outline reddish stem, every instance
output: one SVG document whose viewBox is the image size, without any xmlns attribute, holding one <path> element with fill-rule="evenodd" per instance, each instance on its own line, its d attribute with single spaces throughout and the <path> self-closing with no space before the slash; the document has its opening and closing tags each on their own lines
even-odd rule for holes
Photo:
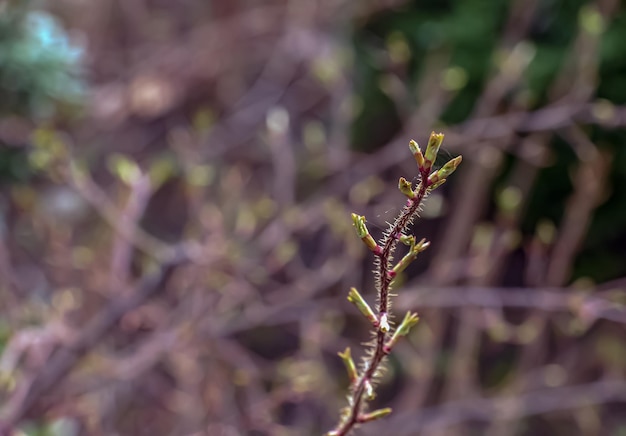
<svg viewBox="0 0 626 436">
<path fill-rule="evenodd" d="M 379 279 L 378 288 L 379 305 L 378 310 L 379 315 L 388 312 L 390 285 L 392 281 L 392 275 L 391 256 L 399 239 L 395 236 L 402 232 L 409 224 L 416 213 L 427 192 L 429 171 L 424 171 L 421 175 L 422 181 L 415 199 L 409 200 L 396 220 L 381 242 L 382 252 L 379 258 L 377 275 Z M 388 333 L 382 331 L 378 329 L 376 335 L 376 343 L 374 353 L 366 364 L 364 372 L 359 378 L 356 386 L 352 391 L 349 415 L 332 434 L 339 436 L 346 436 L 359 422 L 359 416 L 362 410 L 366 383 L 371 381 L 385 356 L 389 354 L 390 350 L 385 345 Z"/>
</svg>

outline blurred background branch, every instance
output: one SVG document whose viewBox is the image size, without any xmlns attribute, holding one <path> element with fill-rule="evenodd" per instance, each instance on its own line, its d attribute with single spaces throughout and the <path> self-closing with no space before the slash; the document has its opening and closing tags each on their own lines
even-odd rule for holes
<svg viewBox="0 0 626 436">
<path fill-rule="evenodd" d="M 410 137 L 424 143 L 432 129 L 447 134 L 440 165 L 459 153 L 465 160 L 455 177 L 429 197 L 414 233 L 434 246 L 398 278 L 396 311 L 419 311 L 421 322 L 397 348 L 372 406 L 392 406 L 395 414 L 362 434 L 494 435 L 620 435 L 626 431 L 625 407 L 626 237 L 626 85 L 626 7 L 616 0 L 456 0 L 452 1 L 238 0 L 222 1 L 108 0 L 13 0 L 0 3 L 0 417 L 6 434 L 59 435 L 319 435 L 336 421 L 348 381 L 335 351 L 367 341 L 362 318 L 343 297 L 352 285 L 371 298 L 371 258 L 354 239 L 349 212 L 365 215 L 376 238 L 399 211 L 398 175 L 417 175 L 405 148 Z"/>
</svg>

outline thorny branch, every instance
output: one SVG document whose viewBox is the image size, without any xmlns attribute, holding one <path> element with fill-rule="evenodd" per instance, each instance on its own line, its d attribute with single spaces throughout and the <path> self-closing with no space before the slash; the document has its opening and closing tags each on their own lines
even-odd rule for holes
<svg viewBox="0 0 626 436">
<path fill-rule="evenodd" d="M 348 297 L 374 326 L 375 339 L 362 366 L 361 374 L 357 374 L 349 348 L 339 355 L 344 361 L 353 384 L 348 399 L 349 405 L 343 411 L 341 421 L 335 429 L 327 433 L 328 436 L 341 436 L 346 435 L 359 424 L 379 419 L 391 413 L 391 408 L 386 408 L 370 412 L 365 411 L 365 400 L 372 400 L 375 395 L 373 386 L 382 368 L 382 363 L 400 337 L 408 335 L 410 328 L 419 321 L 417 314 L 408 312 L 404 319 L 394 332 L 390 334 L 390 291 L 394 278 L 408 266 L 420 252 L 426 249 L 429 243 L 424 240 L 417 242 L 414 236 L 406 236 L 405 232 L 418 214 L 421 206 L 428 193 L 442 184 L 461 162 L 460 156 L 450 161 L 437 171 L 432 172 L 434 162 L 443 139 L 443 135 L 432 132 L 424 154 L 415 141 L 410 141 L 410 148 L 418 165 L 421 180 L 417 188 L 413 190 L 410 182 L 400 177 L 398 189 L 408 197 L 407 203 L 397 218 L 383 236 L 379 245 L 374 242 L 365 225 L 365 217 L 354 214 L 352 216 L 357 233 L 366 245 L 376 255 L 376 285 L 378 301 L 377 314 L 374 314 L 360 294 L 353 287 Z M 392 266 L 394 251 L 399 241 L 410 246 L 409 251 L 396 265 Z"/>
</svg>

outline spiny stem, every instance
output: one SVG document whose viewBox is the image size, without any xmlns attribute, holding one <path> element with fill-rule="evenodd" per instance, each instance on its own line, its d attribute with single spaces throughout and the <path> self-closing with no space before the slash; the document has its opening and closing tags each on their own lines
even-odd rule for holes
<svg viewBox="0 0 626 436">
<path fill-rule="evenodd" d="M 365 217 L 352 213 L 352 220 L 358 236 L 375 255 L 376 288 L 378 300 L 377 313 L 374 313 L 362 296 L 353 287 L 350 292 L 348 298 L 370 322 L 375 330 L 375 340 L 368 358 L 364 361 L 360 375 L 355 370 L 349 349 L 339 354 L 347 367 L 352 387 L 348 400 L 349 404 L 336 428 L 327 433 L 327 436 L 345 436 L 359 424 L 382 418 L 391 413 L 391 409 L 387 408 L 367 413 L 364 402 L 374 397 L 373 384 L 382 362 L 400 338 L 407 335 L 411 327 L 420 320 L 416 313 L 408 312 L 399 326 L 392 333 L 390 322 L 390 292 L 393 281 L 398 273 L 402 272 L 415 257 L 430 244 L 422 239 L 418 244 L 415 237 L 404 235 L 405 231 L 419 212 L 421 204 L 429 192 L 444 183 L 447 177 L 454 172 L 461 161 L 460 156 L 448 162 L 438 171 L 432 173 L 432 168 L 444 135 L 432 132 L 424 154 L 414 140 L 409 143 L 409 148 L 418 165 L 421 181 L 415 191 L 405 178 L 400 178 L 398 189 L 409 199 L 399 215 L 377 245 L 367 230 Z M 394 251 L 399 241 L 410 246 L 408 254 L 403 257 L 397 265 L 392 265 Z"/>
<path fill-rule="evenodd" d="M 418 211 L 421 204 L 427 193 L 426 183 L 420 183 L 415 199 L 409 201 L 381 242 L 382 252 L 378 262 L 378 270 L 379 284 L 377 289 L 379 301 L 378 311 L 379 315 L 388 312 L 390 287 L 392 280 L 389 274 L 391 268 L 392 254 L 399 239 L 395 236 L 403 231 L 410 223 Z M 365 365 L 365 371 L 358 379 L 357 385 L 352 392 L 350 402 L 350 411 L 348 417 L 339 428 L 331 435 L 342 436 L 347 435 L 359 421 L 359 414 L 361 410 L 366 384 L 371 381 L 388 351 L 385 346 L 388 333 L 379 329 L 376 334 L 376 342 L 374 351 L 369 360 Z"/>
</svg>

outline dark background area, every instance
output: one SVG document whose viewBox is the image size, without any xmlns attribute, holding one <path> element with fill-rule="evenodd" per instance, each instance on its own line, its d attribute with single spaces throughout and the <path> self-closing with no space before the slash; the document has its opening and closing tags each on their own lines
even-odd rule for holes
<svg viewBox="0 0 626 436">
<path fill-rule="evenodd" d="M 424 146 L 432 129 L 446 134 L 438 165 L 462 153 L 461 168 L 428 199 L 413 234 L 432 243 L 397 281 L 394 312 L 417 311 L 422 320 L 393 352 L 372 407 L 393 407 L 393 415 L 359 429 L 362 435 L 626 435 L 626 63 L 626 5 L 616 0 L 460 0 L 454 1 L 350 0 L 172 0 L 18 1 L 0 2 L 0 423 L 7 435 L 316 435 L 331 429 L 344 406 L 348 380 L 337 353 L 348 345 L 360 360 L 370 327 L 345 297 L 353 285 L 373 304 L 372 256 L 354 234 L 350 212 L 364 215 L 377 238 L 405 204 L 396 187 L 400 175 L 416 183 L 418 172 L 407 145 L 411 137 Z"/>
</svg>

